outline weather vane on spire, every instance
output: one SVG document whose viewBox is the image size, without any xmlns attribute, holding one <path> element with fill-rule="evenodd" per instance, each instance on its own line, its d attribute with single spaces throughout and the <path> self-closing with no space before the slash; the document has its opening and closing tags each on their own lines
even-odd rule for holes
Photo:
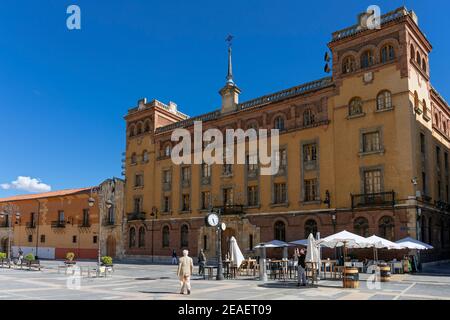
<svg viewBox="0 0 450 320">
<path fill-rule="evenodd" d="M 233 46 L 232 45 L 232 40 L 234 37 L 233 35 L 229 34 L 226 38 L 225 40 L 228 44 L 229 47 Z"/>
<path fill-rule="evenodd" d="M 225 40 L 228 44 L 228 73 L 226 79 L 227 79 L 227 83 L 232 84 L 234 84 L 233 80 L 232 67 L 232 41 L 233 37 L 230 33 L 226 38 Z"/>
</svg>

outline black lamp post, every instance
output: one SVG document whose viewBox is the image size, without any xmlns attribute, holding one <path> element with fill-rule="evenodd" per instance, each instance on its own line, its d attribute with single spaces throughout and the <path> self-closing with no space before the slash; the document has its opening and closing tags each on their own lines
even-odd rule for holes
<svg viewBox="0 0 450 320">
<path fill-rule="evenodd" d="M 218 208 L 217 211 L 216 211 L 219 217 L 219 222 L 217 227 L 218 239 L 218 260 L 217 273 L 216 280 L 224 280 L 223 270 L 222 251 L 222 224 L 221 217 L 222 209 Z"/>
<path fill-rule="evenodd" d="M 151 253 L 152 259 L 151 257 L 152 264 L 154 261 L 154 220 L 158 218 L 158 210 L 155 206 L 154 208 L 153 206 L 151 215 L 152 217 L 152 226 L 151 230 L 152 236 Z"/>
</svg>

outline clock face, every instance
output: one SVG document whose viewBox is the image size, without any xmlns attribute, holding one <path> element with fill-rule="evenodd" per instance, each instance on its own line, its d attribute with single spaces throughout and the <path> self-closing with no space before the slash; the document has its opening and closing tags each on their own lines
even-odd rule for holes
<svg viewBox="0 0 450 320">
<path fill-rule="evenodd" d="M 213 214 L 208 215 L 207 221 L 209 225 L 215 227 L 213 226 L 217 226 L 219 222 L 219 218 L 217 214 L 211 213 Z"/>
</svg>

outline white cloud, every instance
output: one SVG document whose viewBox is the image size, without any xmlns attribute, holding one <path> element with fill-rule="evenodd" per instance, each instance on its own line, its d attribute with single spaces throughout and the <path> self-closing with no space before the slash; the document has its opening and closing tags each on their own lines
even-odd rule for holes
<svg viewBox="0 0 450 320">
<path fill-rule="evenodd" d="M 51 191 L 51 186 L 41 182 L 41 181 L 35 178 L 28 177 L 22 176 L 18 176 L 16 180 L 9 183 L 0 184 L 0 188 L 4 189 L 5 190 L 14 189 L 21 190 L 29 192 L 46 192 Z"/>
</svg>

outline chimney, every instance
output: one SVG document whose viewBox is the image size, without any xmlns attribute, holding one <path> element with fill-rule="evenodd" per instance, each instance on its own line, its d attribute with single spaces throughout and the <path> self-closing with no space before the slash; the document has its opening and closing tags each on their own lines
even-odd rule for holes
<svg viewBox="0 0 450 320">
<path fill-rule="evenodd" d="M 169 110 L 169 111 L 173 113 L 177 113 L 177 104 L 171 101 L 169 101 L 169 106 L 168 104 Z"/>
<path fill-rule="evenodd" d="M 144 109 L 147 103 L 147 98 L 143 98 L 139 100 L 138 101 L 138 110 L 140 110 Z"/>
</svg>

